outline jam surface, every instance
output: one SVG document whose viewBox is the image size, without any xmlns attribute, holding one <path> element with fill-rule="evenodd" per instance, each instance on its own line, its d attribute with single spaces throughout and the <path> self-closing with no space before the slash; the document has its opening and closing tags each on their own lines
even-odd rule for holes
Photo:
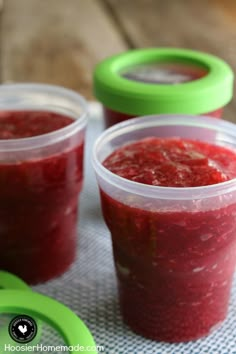
<svg viewBox="0 0 236 354">
<path fill-rule="evenodd" d="M 81 143 L 71 148 L 62 148 L 50 155 L 34 158 L 25 157 L 22 161 L 16 153 L 15 160 L 6 161 L 0 158 L 0 268 L 15 273 L 29 283 L 39 283 L 59 275 L 67 269 L 74 259 L 76 246 L 76 226 L 78 202 L 77 198 L 80 191 L 83 177 L 83 144 Z M 40 135 L 60 129 L 72 123 L 73 119 L 59 114 L 47 112 L 19 111 L 21 112 L 0 112 L 0 139 L 18 139 Z"/>
<path fill-rule="evenodd" d="M 129 200 L 121 202 L 112 198 L 101 189 L 101 196 L 103 215 L 112 236 L 114 257 L 118 279 L 121 309 L 124 321 L 137 333 L 154 340 L 176 342 L 195 340 L 210 333 L 221 324 L 226 317 L 233 274 L 235 267 L 236 237 L 236 203 L 221 204 L 221 197 L 206 210 L 201 210 L 201 201 L 196 201 L 196 211 L 189 211 L 180 207 L 173 210 L 163 208 L 146 210 L 142 208 L 142 202 L 136 202 L 140 207 L 131 205 Z M 148 138 L 125 146 L 112 153 L 104 162 L 105 167 L 124 178 L 149 185 L 182 187 L 187 186 L 201 186 L 223 182 L 236 177 L 236 154 L 233 150 L 196 141 L 184 140 L 176 138 L 166 139 Z M 134 202 L 135 196 L 130 198 Z"/>
<path fill-rule="evenodd" d="M 127 179 L 137 182 L 156 186 L 175 187 L 189 187 L 204 186 L 218 183 L 226 181 L 236 177 L 236 153 L 225 148 L 197 141 L 185 140 L 178 138 L 148 138 L 141 141 L 126 146 L 116 151 L 105 160 L 104 166 L 112 172 Z"/>
<path fill-rule="evenodd" d="M 74 119 L 51 112 L 29 111 L 21 111 L 5 112 L 1 111 L 0 114 L 0 139 L 14 139 L 32 137 L 49 133 L 62 128 L 72 123 Z"/>
</svg>

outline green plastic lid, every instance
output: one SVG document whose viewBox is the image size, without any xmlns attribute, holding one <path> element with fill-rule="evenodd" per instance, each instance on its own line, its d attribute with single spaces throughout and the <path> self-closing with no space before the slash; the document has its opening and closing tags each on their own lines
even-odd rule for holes
<svg viewBox="0 0 236 354">
<path fill-rule="evenodd" d="M 0 291 L 13 289 L 18 290 L 23 290 L 32 291 L 30 287 L 21 279 L 15 275 L 5 271 L 0 271 Z M 12 346 L 16 344 L 14 340 L 13 339 L 9 337 L 8 328 L 5 326 L 0 326 L 0 342 L 3 346 L 3 344 L 8 344 Z M 38 319 L 36 322 L 37 328 L 37 333 L 34 339 L 33 341 L 32 339 L 31 345 L 35 345 L 40 341 L 42 329 L 41 323 Z M 0 348 L 0 354 L 1 352 L 1 346 Z M 14 318 L 14 316 L 11 317 Z M 1 310 L 0 313 L 1 315 Z"/>
<path fill-rule="evenodd" d="M 98 64 L 94 73 L 94 91 L 95 95 L 106 107 L 116 111 L 132 115 L 140 115 L 168 113 L 197 114 L 202 114 L 210 112 L 223 107 L 231 100 L 233 93 L 233 83 L 234 75 L 229 65 L 215 56 L 196 51 L 183 49 L 153 48 L 145 49 L 131 50 L 122 54 L 116 55 L 105 60 Z"/>
<path fill-rule="evenodd" d="M 80 347 L 87 348 L 86 353 L 91 354 L 97 353 L 95 343 L 89 330 L 79 317 L 68 308 L 62 304 L 46 296 L 37 293 L 24 290 L 0 290 L 0 314 L 19 315 L 19 317 L 27 318 L 27 315 L 36 324 L 38 319 L 43 327 L 43 323 L 49 325 L 62 337 L 65 344 L 69 349 L 70 353 L 78 353 Z M 5 332 L 3 339 L 4 339 L 5 343 L 0 342 L 0 346 L 7 345 L 8 343 L 8 339 Z M 46 334 L 44 330 L 42 338 L 45 346 L 45 343 Z M 55 343 L 48 342 L 48 345 L 55 345 Z M 35 345 L 40 343 L 32 342 Z M 34 332 L 38 332 L 36 328 Z M 32 343 L 27 343 L 28 346 Z"/>
<path fill-rule="evenodd" d="M 12 289 L 27 290 L 31 290 L 31 288 L 22 280 L 16 276 L 12 274 L 5 271 L 0 271 L 0 290 L 3 289 Z"/>
</svg>

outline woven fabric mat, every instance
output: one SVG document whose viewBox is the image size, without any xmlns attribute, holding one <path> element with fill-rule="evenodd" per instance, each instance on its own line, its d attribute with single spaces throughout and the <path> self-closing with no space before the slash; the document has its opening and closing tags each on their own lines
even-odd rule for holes
<svg viewBox="0 0 236 354">
<path fill-rule="evenodd" d="M 78 253 L 77 260 L 66 274 L 57 279 L 34 288 L 38 291 L 55 298 L 71 308 L 87 325 L 95 338 L 96 344 L 104 347 L 104 353 L 109 354 L 225 354 L 236 354 L 236 281 L 234 284 L 231 298 L 228 318 L 218 330 L 206 338 L 193 342 L 178 344 L 157 343 L 143 338 L 135 334 L 123 324 L 119 310 L 116 281 L 113 262 L 110 236 L 102 218 L 98 190 L 94 173 L 91 164 L 91 156 L 92 146 L 96 138 L 103 131 L 102 120 L 98 118 L 98 111 L 93 105 L 92 114 L 87 131 L 86 142 L 85 178 L 83 191 L 80 198 L 80 210 L 78 230 Z"/>
</svg>

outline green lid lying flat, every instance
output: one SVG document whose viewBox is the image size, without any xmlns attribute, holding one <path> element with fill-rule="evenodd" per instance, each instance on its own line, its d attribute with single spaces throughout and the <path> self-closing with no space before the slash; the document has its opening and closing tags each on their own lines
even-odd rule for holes
<svg viewBox="0 0 236 354">
<path fill-rule="evenodd" d="M 229 65 L 215 56 L 192 50 L 159 48 L 143 49 L 133 50 L 108 58 L 97 65 L 94 74 L 94 92 L 96 97 L 108 108 L 121 112 L 133 115 L 140 115 L 166 113 L 199 114 L 207 113 L 223 107 L 231 100 L 233 93 L 233 83 L 234 75 Z M 196 77 L 191 77 L 191 71 L 197 73 Z M 177 68 L 177 73 L 173 72 L 175 65 Z"/>
<path fill-rule="evenodd" d="M 66 346 L 70 347 L 70 353 L 78 353 L 78 347 L 83 347 L 87 354 L 96 354 L 97 352 L 92 335 L 86 326 L 79 317 L 68 308 L 62 304 L 46 296 L 34 292 L 22 290 L 0 290 L 0 314 L 19 315 L 21 317 L 29 316 L 32 320 L 40 322 L 42 325 L 45 323 L 51 326 L 64 339 Z M 9 343 L 9 338 L 5 335 L 4 339 L 5 343 L 2 341 L 0 344 L 0 352 L 3 345 Z M 27 345 L 35 345 L 39 343 L 31 342 Z M 49 342 L 48 345 L 55 345 L 56 343 Z M 42 338 L 45 339 L 46 332 Z M 25 351 L 24 347 L 21 352 Z M 37 332 L 37 327 L 35 331 Z"/>
<path fill-rule="evenodd" d="M 75 349 L 71 349 L 71 353 L 76 353 L 79 347 L 87 348 L 86 353 L 91 354 L 97 353 L 92 335 L 82 320 L 67 307 L 55 300 L 43 295 L 38 294 L 32 291 L 21 279 L 10 273 L 4 271 L 0 271 L 0 314 L 9 314 L 13 320 L 15 315 L 26 316 L 31 316 L 35 323 L 37 330 L 34 338 L 28 343 L 32 346 L 38 345 L 42 337 L 43 322 L 52 326 L 64 339 L 68 347 L 72 347 Z M 5 345 L 16 346 L 17 344 L 9 334 L 8 327 L 4 326 L 0 326 L 0 353 L 5 352 L 3 349 Z M 26 351 L 25 347 L 27 344 L 21 344 L 19 352 L 22 353 Z M 50 345 L 54 345 L 56 343 L 49 343 Z"/>
<path fill-rule="evenodd" d="M 22 280 L 16 276 L 10 273 L 4 271 L 0 271 L 0 290 L 3 289 L 12 289 L 27 290 L 31 290 L 29 286 Z"/>
<path fill-rule="evenodd" d="M 1 294 L 4 290 L 12 289 L 19 290 L 23 290 L 30 291 L 31 293 L 31 288 L 22 280 L 13 274 L 9 273 L 5 271 L 0 271 L 0 290 Z M 6 326 L 0 326 L 0 343 L 1 345 L 8 344 L 12 346 L 16 344 L 14 340 L 9 336 L 8 329 Z M 41 322 L 37 320 L 36 322 L 37 324 L 37 330 L 38 328 L 37 334 L 33 341 L 30 343 L 33 345 L 37 344 L 40 341 L 42 329 Z M 0 354 L 2 349 L 0 346 Z M 0 312 L 0 317 L 1 315 L 1 310 Z"/>
</svg>

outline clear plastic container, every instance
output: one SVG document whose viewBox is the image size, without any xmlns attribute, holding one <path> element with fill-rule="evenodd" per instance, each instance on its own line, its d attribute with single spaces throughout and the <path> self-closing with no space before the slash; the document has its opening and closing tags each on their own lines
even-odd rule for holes
<svg viewBox="0 0 236 354">
<path fill-rule="evenodd" d="M 1 136 L 5 136 L 1 124 L 4 119 L 9 119 L 9 126 L 3 125 L 8 129 L 7 134 L 11 133 L 11 125 L 18 124 L 20 130 L 25 123 L 24 117 L 34 116 L 35 122 L 28 130 L 36 129 L 42 118 L 49 114 L 56 116 L 55 122 L 59 121 L 62 116 L 70 120 L 70 124 L 59 129 L 55 126 L 55 130 L 45 134 L 23 138 L 0 139 L 0 268 L 15 273 L 31 284 L 45 281 L 63 273 L 71 264 L 75 258 L 77 234 L 77 219 L 78 197 L 82 187 L 83 175 L 83 156 L 84 136 L 87 119 L 87 108 L 85 100 L 79 95 L 69 90 L 54 86 L 38 84 L 16 84 L 0 86 L 0 128 Z"/>
<path fill-rule="evenodd" d="M 132 118 L 134 118 L 138 115 L 129 115 L 118 111 L 112 110 L 104 106 L 103 107 L 103 111 L 105 126 L 105 128 L 108 128 L 114 125 L 122 122 Z M 205 115 L 210 116 L 216 118 L 221 118 L 223 113 L 224 108 L 220 108 L 212 112 L 205 113 Z"/>
<path fill-rule="evenodd" d="M 226 318 L 232 281 L 236 260 L 236 179 L 209 186 L 181 188 L 151 186 L 130 181 L 112 173 L 102 165 L 103 161 L 115 150 L 127 143 L 151 136 L 162 137 L 178 136 L 182 138 L 195 139 L 236 149 L 236 126 L 231 123 L 207 117 L 178 115 L 174 116 L 152 116 L 132 119 L 108 129 L 99 137 L 94 147 L 93 160 L 101 195 L 101 201 L 104 218 L 112 237 L 114 258 L 118 280 L 120 303 L 124 320 L 135 332 L 151 339 L 170 342 L 177 342 L 195 340 L 210 333 Z"/>
</svg>

